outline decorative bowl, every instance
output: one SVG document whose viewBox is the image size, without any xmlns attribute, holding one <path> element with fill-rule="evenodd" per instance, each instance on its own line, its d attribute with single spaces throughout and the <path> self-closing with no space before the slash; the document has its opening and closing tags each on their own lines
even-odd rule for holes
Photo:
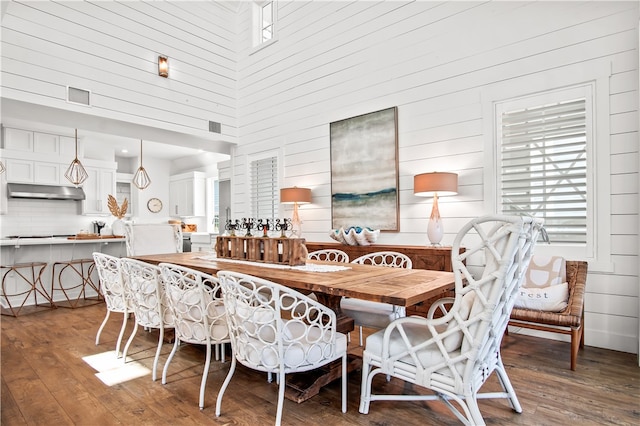
<svg viewBox="0 0 640 426">
<path fill-rule="evenodd" d="M 375 243 L 380 233 L 380 230 L 373 230 L 370 228 L 353 226 L 346 229 L 343 228 L 332 230 L 329 237 L 341 243 L 354 246 L 358 245 L 365 246 Z"/>
</svg>

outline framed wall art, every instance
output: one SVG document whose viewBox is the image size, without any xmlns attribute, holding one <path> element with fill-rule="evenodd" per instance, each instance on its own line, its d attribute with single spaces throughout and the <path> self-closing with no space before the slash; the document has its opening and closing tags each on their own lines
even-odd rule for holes
<svg viewBox="0 0 640 426">
<path fill-rule="evenodd" d="M 332 228 L 337 229 L 343 227 L 358 226 L 387 231 L 399 231 L 398 206 L 399 202 L 397 128 L 397 106 L 386 109 L 330 123 Z"/>
</svg>

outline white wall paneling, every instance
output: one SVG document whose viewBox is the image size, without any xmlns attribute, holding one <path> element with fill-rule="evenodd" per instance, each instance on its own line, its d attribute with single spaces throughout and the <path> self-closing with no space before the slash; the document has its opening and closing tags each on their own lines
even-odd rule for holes
<svg viewBox="0 0 640 426">
<path fill-rule="evenodd" d="M 313 202 L 300 208 L 306 239 L 327 242 L 331 224 L 329 126 L 331 122 L 390 107 L 398 106 L 400 207 L 400 232 L 381 234 L 380 244 L 427 244 L 426 229 L 432 200 L 413 196 L 413 175 L 430 170 L 453 171 L 459 174 L 459 195 L 439 199 L 445 228 L 444 243 L 451 243 L 457 230 L 472 217 L 487 213 L 485 169 L 487 122 L 483 96 L 499 87 L 512 92 L 559 87 L 589 81 L 590 70 L 603 66 L 607 69 L 609 134 L 600 135 L 596 143 L 607 144 L 609 169 L 603 202 L 610 205 L 609 217 L 602 218 L 611 228 L 607 238 L 611 268 L 605 273 L 591 267 L 587 287 L 586 344 L 631 352 L 638 352 L 639 306 L 638 260 L 640 219 L 638 143 L 638 1 L 548 2 L 375 2 L 309 1 L 277 2 L 277 41 L 257 51 L 251 44 L 251 2 L 12 2 L 2 10 L 2 97 L 8 99 L 178 132 L 209 139 L 208 120 L 222 122 L 221 140 L 238 143 L 219 177 L 231 179 L 231 216 L 239 219 L 250 212 L 246 159 L 266 151 L 281 150 L 285 184 L 311 187 Z M 164 178 L 155 178 L 163 169 L 187 171 L 189 164 L 146 164 L 153 184 L 140 198 L 141 212 L 148 196 L 167 197 Z M 66 84 L 92 91 L 94 103 L 91 109 L 65 103 Z M 23 211 L 26 201 L 9 200 L 9 211 L 24 212 L 24 221 L 7 214 L 10 224 L 32 230 L 41 217 Z M 156 76 L 157 54 L 168 54 L 171 68 L 168 80 Z M 568 75 L 576 81 L 559 81 L 556 75 Z M 206 164 L 193 164 L 193 169 L 204 170 Z"/>
<path fill-rule="evenodd" d="M 329 122 L 398 105 L 400 197 L 400 233 L 382 233 L 380 243 L 425 244 L 427 222 L 432 200 L 414 197 L 412 189 L 413 174 L 432 170 L 453 171 L 459 173 L 459 195 L 439 199 L 445 226 L 445 243 L 451 242 L 457 230 L 470 218 L 487 212 L 484 200 L 485 123 L 482 94 L 495 85 L 526 91 L 523 81 L 536 81 L 540 89 L 556 87 L 557 81 L 547 79 L 559 70 L 575 79 L 574 84 L 589 70 L 606 62 L 611 95 L 609 117 L 610 133 L 596 142 L 610 144 L 611 194 L 604 198 L 611 204 L 610 240 L 613 274 L 604 274 L 591 270 L 587 295 L 587 344 L 637 352 L 637 343 L 629 343 L 638 337 L 638 225 L 627 227 L 614 223 L 619 216 L 624 223 L 638 222 L 638 153 L 638 2 L 593 2 L 584 3 L 566 2 L 350 2 L 290 2 L 278 4 L 278 42 L 254 53 L 250 41 L 250 10 L 246 5 L 240 9 L 238 72 L 238 146 L 232 181 L 234 192 L 242 193 L 245 184 L 243 155 L 284 142 L 285 182 L 311 187 L 314 201 L 301 210 L 306 239 L 329 241 L 331 210 L 330 191 Z M 248 206 L 236 201 L 234 215 L 240 217 L 248 211 Z M 595 328 L 595 318 L 604 319 Z"/>
<path fill-rule="evenodd" d="M 71 108 L 65 101 L 65 89 L 67 85 L 92 91 L 92 108 L 85 108 L 87 113 L 184 132 L 208 133 L 208 120 L 220 122 L 224 137 L 236 137 L 236 123 L 234 14 L 226 7 L 213 2 L 197 4 L 192 8 L 170 2 L 151 3 L 139 2 L 12 2 L 2 20 L 2 74 L 3 96 L 65 109 Z M 167 80 L 157 75 L 157 54 L 169 55 L 170 76 Z M 203 15 L 209 19 L 205 26 Z"/>
</svg>

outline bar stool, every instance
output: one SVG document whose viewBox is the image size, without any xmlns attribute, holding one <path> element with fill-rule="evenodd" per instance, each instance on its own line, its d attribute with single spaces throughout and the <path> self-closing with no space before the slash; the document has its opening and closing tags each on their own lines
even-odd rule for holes
<svg viewBox="0 0 640 426">
<path fill-rule="evenodd" d="M 1 265 L 2 275 L 1 287 L 2 291 L 0 302 L 2 315 L 9 315 L 17 317 L 33 293 L 35 302 L 34 309 L 29 309 L 29 313 L 34 313 L 46 309 L 52 309 L 56 307 L 50 294 L 48 294 L 41 280 L 43 272 L 47 266 L 47 262 L 28 262 L 24 263 L 18 263 L 11 265 Z M 7 279 L 12 271 L 25 282 L 29 285 L 27 290 L 15 293 L 7 289 L 8 284 Z M 38 304 L 38 293 L 45 298 L 47 304 Z M 25 295 L 19 304 L 15 303 L 12 304 L 12 299 Z M 19 291 L 18 280 L 16 280 L 16 291 Z"/>
<path fill-rule="evenodd" d="M 61 291 L 66 299 L 56 303 L 56 307 L 73 308 L 92 305 L 104 302 L 98 287 L 93 281 L 92 274 L 95 269 L 95 264 L 93 258 L 85 258 L 66 261 L 60 261 L 52 263 L 52 272 L 51 295 L 53 299 L 56 293 Z M 96 296 L 86 297 L 87 286 L 96 291 Z M 73 291 L 79 289 L 76 297 Z"/>
</svg>

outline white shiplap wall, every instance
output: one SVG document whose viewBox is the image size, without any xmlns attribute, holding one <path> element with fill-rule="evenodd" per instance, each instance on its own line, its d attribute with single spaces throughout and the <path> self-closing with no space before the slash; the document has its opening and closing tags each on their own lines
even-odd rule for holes
<svg viewBox="0 0 640 426">
<path fill-rule="evenodd" d="M 30 2 L 10 2 L 2 16 L 2 97 L 42 105 L 209 138 L 209 121 L 222 123 L 220 139 L 233 143 L 237 134 L 236 105 L 236 90 L 235 11 L 225 3 L 207 2 L 126 2 L 104 1 Z M 91 108 L 66 103 L 66 85 L 91 91 Z M 157 58 L 160 54 L 169 56 L 170 79 L 157 76 Z"/>
<path fill-rule="evenodd" d="M 609 144 L 611 192 L 602 201 L 611 203 L 610 234 L 612 273 L 590 271 L 586 310 L 586 344 L 637 353 L 638 347 L 638 2 L 400 2 L 306 2 L 302 1 L 278 2 L 278 41 L 257 52 L 251 46 L 251 2 L 111 2 L 20 2 L 2 3 L 2 97 L 197 135 L 206 134 L 208 120 L 222 122 L 223 137 L 240 143 L 221 176 L 232 177 L 233 215 L 239 218 L 248 213 L 246 167 L 248 156 L 276 150 L 283 157 L 285 185 L 312 187 L 314 203 L 301 207 L 305 236 L 310 240 L 327 240 L 331 224 L 330 193 L 329 122 L 397 105 L 399 112 L 400 233 L 383 233 L 380 243 L 424 244 L 431 200 L 414 197 L 412 190 L 413 175 L 430 170 L 456 171 L 460 177 L 459 195 L 440 199 L 440 209 L 445 221 L 445 243 L 450 243 L 457 229 L 471 217 L 486 213 L 484 163 L 487 116 L 483 116 L 486 88 L 502 84 L 518 87 L 529 78 L 543 83 L 551 72 L 568 72 L 605 61 L 610 65 L 609 137 L 597 142 Z M 65 103 L 65 85 L 89 89 L 93 95 L 93 108 L 79 107 Z M 171 62 L 171 79 L 156 76 L 156 55 L 167 54 Z M 36 205 L 18 205 L 31 220 L 30 229 L 38 229 L 40 219 L 28 211 Z"/>
<path fill-rule="evenodd" d="M 399 113 L 400 233 L 383 233 L 380 243 L 424 244 L 430 201 L 413 196 L 413 175 L 434 169 L 459 173 L 459 195 L 440 199 L 440 211 L 445 220 L 445 243 L 450 243 L 459 227 L 473 216 L 488 213 L 484 197 L 484 169 L 486 117 L 483 113 L 485 89 L 501 85 L 513 87 L 514 97 L 528 92 L 521 82 L 546 83 L 548 75 L 589 68 L 604 61 L 610 68 L 610 135 L 596 143 L 609 144 L 611 193 L 604 194 L 611 206 L 611 259 L 613 274 L 590 270 L 586 306 L 586 344 L 637 353 L 638 347 L 638 2 L 278 2 L 277 41 L 259 51 L 251 47 L 251 9 L 248 1 L 240 5 L 238 83 L 238 148 L 232 162 L 233 210 L 237 218 L 250 213 L 247 196 L 246 162 L 249 155 L 270 150 L 282 151 L 284 166 L 284 186 L 311 187 L 314 202 L 301 208 L 306 239 L 327 241 L 331 223 L 330 191 L 329 122 L 397 105 Z"/>
</svg>

